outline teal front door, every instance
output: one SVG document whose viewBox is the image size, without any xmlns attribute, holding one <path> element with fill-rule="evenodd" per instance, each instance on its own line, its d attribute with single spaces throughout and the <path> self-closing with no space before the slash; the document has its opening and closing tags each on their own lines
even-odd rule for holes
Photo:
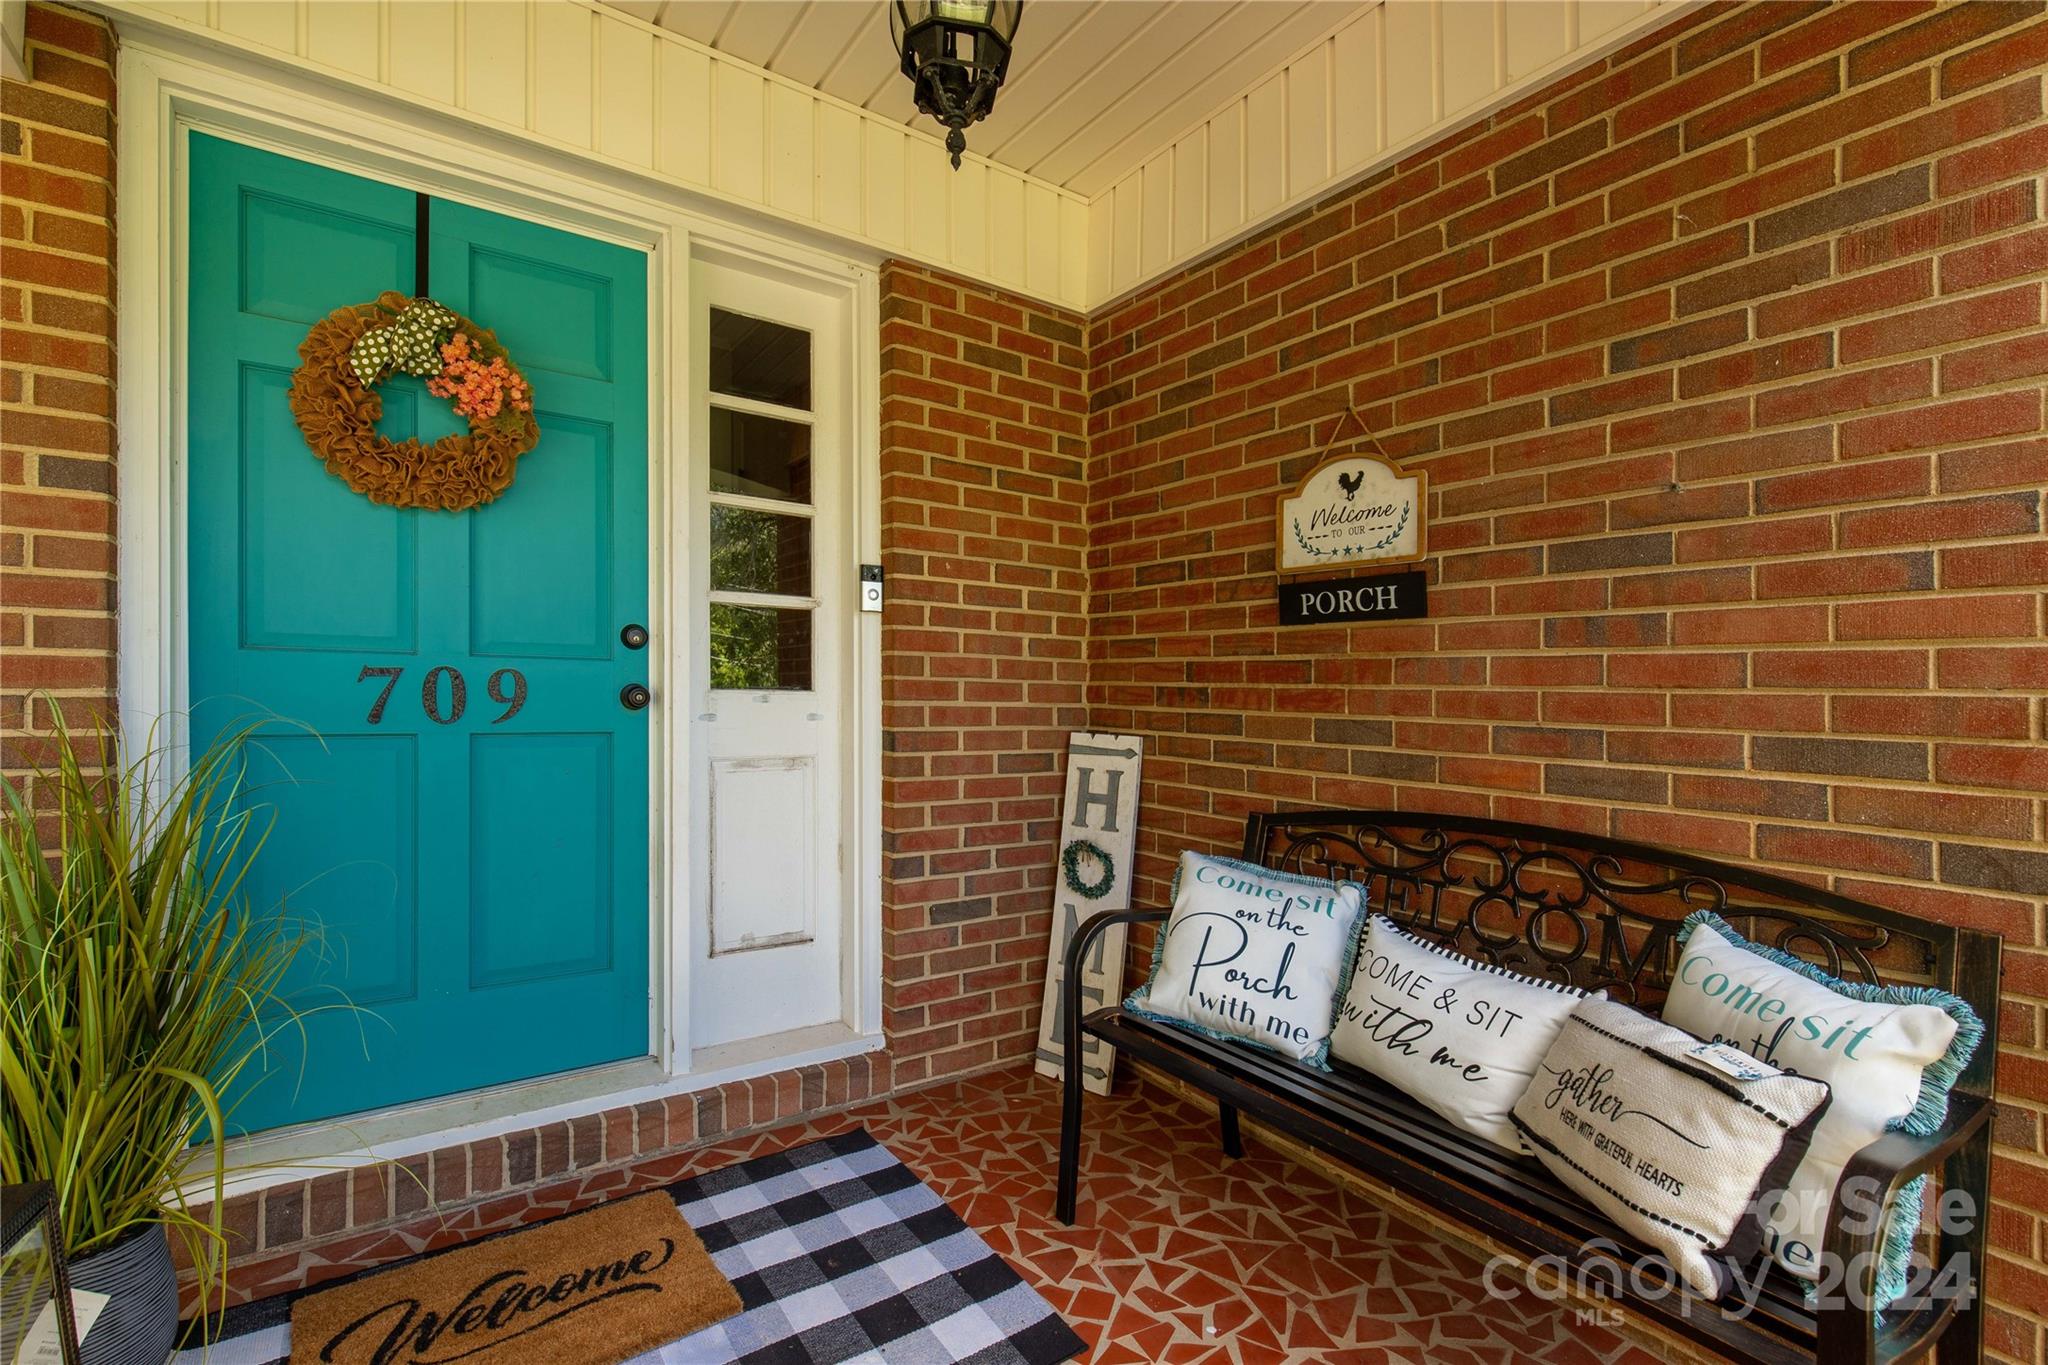
<svg viewBox="0 0 2048 1365">
<path fill-rule="evenodd" d="M 622 627 L 648 622 L 646 258 L 640 253 L 194 133 L 190 145 L 186 524 L 189 686 L 195 743 L 254 716 L 272 718 L 250 763 L 251 788 L 276 817 L 251 888 L 256 903 L 313 929 L 287 995 L 302 1010 L 348 1001 L 278 1035 L 263 1074 L 241 1093 L 233 1121 L 246 1131 L 361 1111 L 640 1056 L 649 1052 L 648 712 L 624 706 L 621 689 L 646 680 L 648 653 L 622 644 Z M 311 454 L 286 403 L 305 332 L 335 307 L 415 290 L 421 261 L 431 296 L 497 333 L 532 384 L 541 437 L 499 500 L 464 512 L 393 510 L 359 496 Z M 460 428 L 448 403 L 403 377 L 383 384 L 385 435 L 432 438 Z"/>
</svg>

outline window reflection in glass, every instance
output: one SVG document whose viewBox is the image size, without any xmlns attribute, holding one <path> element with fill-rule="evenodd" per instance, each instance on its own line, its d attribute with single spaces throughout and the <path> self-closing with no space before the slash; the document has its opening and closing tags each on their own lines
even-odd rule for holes
<svg viewBox="0 0 2048 1365">
<path fill-rule="evenodd" d="M 798 596 L 810 595 L 810 524 L 807 518 L 786 516 L 745 508 L 715 505 L 710 508 L 711 541 L 710 546 L 711 587 L 715 591 L 754 592 Z"/>
<path fill-rule="evenodd" d="M 710 607 L 711 685 L 714 689 L 741 690 L 807 690 L 811 689 L 811 614 L 808 610 L 756 607 L 714 602 Z"/>
<path fill-rule="evenodd" d="M 711 312 L 710 343 L 710 387 L 712 391 L 807 410 L 811 404 L 810 336 L 799 329 L 714 308 Z"/>
<path fill-rule="evenodd" d="M 715 407 L 711 408 L 711 490 L 715 493 L 737 494 L 808 503 L 810 495 L 810 429 L 803 424 Z"/>
</svg>

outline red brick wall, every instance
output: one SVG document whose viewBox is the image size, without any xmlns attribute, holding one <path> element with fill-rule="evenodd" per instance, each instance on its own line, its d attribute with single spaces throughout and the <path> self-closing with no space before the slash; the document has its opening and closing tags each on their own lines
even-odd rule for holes
<svg viewBox="0 0 2048 1365">
<path fill-rule="evenodd" d="M 2048 32 L 2040 4 L 1765 4 L 1712 7 L 1099 316 L 1090 323 L 1091 725 L 1149 736 L 1139 870 L 1155 898 L 1180 847 L 1231 848 L 1248 809 L 1308 803 L 1478 812 L 1626 836 L 1765 864 L 1873 901 L 2007 935 L 1992 1351 L 2032 1361 L 2042 1349 L 2048 953 L 2043 951 L 2047 541 L 2043 531 L 2047 122 L 2041 117 Z M 1430 619 L 1356 628 L 1275 628 L 1272 521 L 1275 496 L 1309 469 L 1347 402 L 1431 488 Z"/>
<path fill-rule="evenodd" d="M 884 560 L 884 1010 L 899 1086 L 1028 1055 L 1038 1027 L 1067 732 L 1085 727 L 1086 545 L 1086 367 L 1082 318 L 899 261 L 882 276 L 882 512 Z"/>
<path fill-rule="evenodd" d="M 6 406 L 0 430 L 0 670 L 0 766 L 18 772 L 28 757 L 25 735 L 49 730 L 48 705 L 29 716 L 31 694 L 46 690 L 80 724 L 109 708 L 113 685 L 114 526 L 112 38 L 104 22 L 77 12 L 33 4 L 27 22 L 29 81 L 0 81 L 0 402 Z"/>
</svg>

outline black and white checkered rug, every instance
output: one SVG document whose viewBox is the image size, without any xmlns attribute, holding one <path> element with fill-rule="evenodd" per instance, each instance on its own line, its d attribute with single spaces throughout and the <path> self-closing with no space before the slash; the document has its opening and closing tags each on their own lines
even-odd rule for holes
<svg viewBox="0 0 2048 1365">
<path fill-rule="evenodd" d="M 858 1130 L 684 1180 L 669 1188 L 683 1214 L 742 1298 L 742 1313 L 636 1359 L 629 1365 L 1007 1365 L 1055 1365 L 1085 1350 L 1085 1342 L 929 1188 L 865 1131 Z M 233 1309 L 210 1350 L 190 1349 L 173 1357 L 172 1365 L 277 1365 L 289 1357 L 290 1294 Z"/>
</svg>

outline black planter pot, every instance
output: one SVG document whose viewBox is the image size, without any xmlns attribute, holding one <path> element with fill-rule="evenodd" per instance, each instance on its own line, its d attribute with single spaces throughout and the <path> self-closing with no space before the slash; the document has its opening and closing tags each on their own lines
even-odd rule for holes
<svg viewBox="0 0 2048 1365">
<path fill-rule="evenodd" d="M 166 1228 L 159 1223 L 123 1235 L 112 1245 L 74 1261 L 68 1266 L 72 1289 L 111 1295 L 109 1302 L 81 1343 L 82 1365 L 164 1365 L 174 1344 L 178 1322 L 178 1293 Z"/>
</svg>

